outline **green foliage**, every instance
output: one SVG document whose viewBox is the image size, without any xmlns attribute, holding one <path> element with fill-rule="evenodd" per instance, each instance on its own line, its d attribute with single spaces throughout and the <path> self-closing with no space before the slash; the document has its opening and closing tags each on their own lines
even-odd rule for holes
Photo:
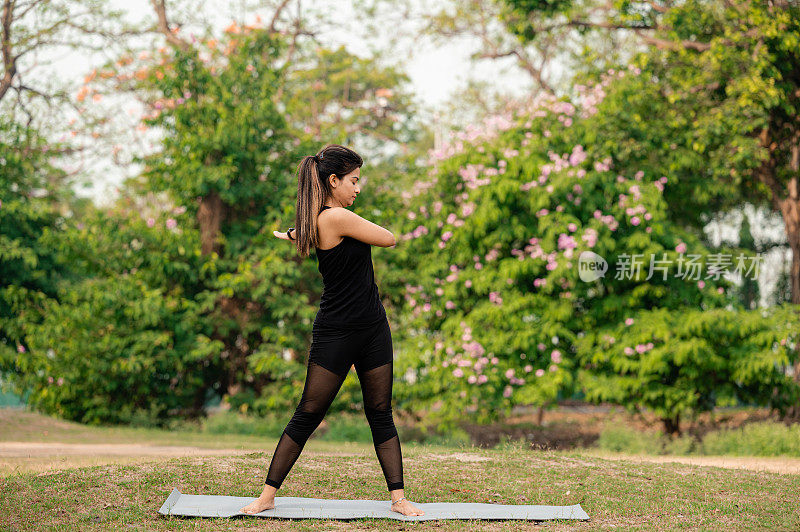
<svg viewBox="0 0 800 532">
<path fill-rule="evenodd" d="M 647 407 L 663 419 L 679 420 L 681 416 L 711 410 L 716 406 L 730 406 L 738 403 L 767 405 L 782 411 L 800 399 L 797 386 L 785 373 L 795 359 L 790 346 L 797 342 L 797 310 L 788 304 L 774 309 L 732 312 L 726 309 L 684 310 L 680 313 L 668 308 L 644 309 L 631 315 L 635 322 L 631 325 L 600 326 L 584 336 L 576 345 L 576 354 L 585 364 L 579 375 L 588 400 L 600 402 L 607 401 L 624 405 L 632 411 Z"/>
<path fill-rule="evenodd" d="M 41 234 L 49 230 L 57 231 L 63 221 L 59 213 L 59 202 L 68 200 L 72 195 L 58 186 L 64 174 L 52 166 L 51 158 L 61 147 L 57 145 L 49 145 L 35 130 L 13 123 L 4 116 L 0 119 L 0 372 L 13 374 L 21 370 L 21 363 L 29 356 L 30 344 L 25 335 L 25 322 L 38 322 L 42 316 L 41 307 L 56 295 L 59 280 L 69 275 L 65 269 L 57 266 L 54 248 L 40 240 Z M 21 395 L 26 391 L 16 386 L 12 375 L 5 380 L 15 392 Z"/>
</svg>

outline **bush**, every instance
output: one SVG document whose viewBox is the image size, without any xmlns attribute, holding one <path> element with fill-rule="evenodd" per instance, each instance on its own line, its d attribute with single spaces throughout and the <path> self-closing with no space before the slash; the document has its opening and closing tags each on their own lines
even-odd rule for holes
<svg viewBox="0 0 800 532">
<path fill-rule="evenodd" d="M 607 451 L 636 454 L 677 455 L 716 455 L 739 456 L 800 456 L 800 425 L 787 426 L 773 421 L 752 423 L 735 429 L 724 429 L 706 434 L 701 442 L 688 435 L 672 439 L 659 430 L 654 433 L 640 431 L 630 428 L 611 425 L 604 427 L 596 444 L 597 448 Z"/>
<path fill-rule="evenodd" d="M 703 440 L 702 453 L 708 455 L 761 456 L 800 456 L 800 425 L 787 426 L 782 424 L 769 421 L 749 424 L 739 428 L 722 430 L 708 434 Z"/>
</svg>

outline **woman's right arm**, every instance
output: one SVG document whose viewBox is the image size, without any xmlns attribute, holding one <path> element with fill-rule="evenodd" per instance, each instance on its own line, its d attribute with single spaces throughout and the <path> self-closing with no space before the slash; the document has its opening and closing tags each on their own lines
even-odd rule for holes
<svg viewBox="0 0 800 532">
<path fill-rule="evenodd" d="M 396 244 L 396 240 L 392 232 L 382 227 L 363 218 L 355 213 L 344 208 L 333 208 L 328 215 L 332 223 L 331 226 L 336 228 L 340 236 L 347 236 L 364 242 L 371 245 L 383 247 L 394 247 Z"/>
</svg>

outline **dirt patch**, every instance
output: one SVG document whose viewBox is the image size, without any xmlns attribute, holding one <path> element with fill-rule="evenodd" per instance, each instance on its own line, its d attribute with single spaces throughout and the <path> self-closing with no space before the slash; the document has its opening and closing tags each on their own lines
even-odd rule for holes
<svg viewBox="0 0 800 532">
<path fill-rule="evenodd" d="M 81 444 L 26 442 L 0 442 L 0 458 L 21 457 L 48 457 L 92 455 L 121 456 L 198 456 L 242 454 L 252 451 L 236 449 L 210 449 L 186 446 L 162 446 L 139 444 Z"/>
<path fill-rule="evenodd" d="M 425 455 L 425 458 L 431 458 L 441 460 L 454 460 L 464 462 L 476 462 L 487 461 L 491 458 L 468 453 L 464 453 L 456 452 L 458 453 L 440 454 L 430 453 Z"/>
</svg>

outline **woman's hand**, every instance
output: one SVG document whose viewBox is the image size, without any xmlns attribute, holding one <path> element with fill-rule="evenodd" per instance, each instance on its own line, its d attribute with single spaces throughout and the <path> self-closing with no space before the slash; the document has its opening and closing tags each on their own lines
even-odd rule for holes
<svg viewBox="0 0 800 532">
<path fill-rule="evenodd" d="M 285 232 L 273 231 L 274 236 L 281 239 L 286 240 L 293 241 L 288 237 L 287 232 Z"/>
</svg>

